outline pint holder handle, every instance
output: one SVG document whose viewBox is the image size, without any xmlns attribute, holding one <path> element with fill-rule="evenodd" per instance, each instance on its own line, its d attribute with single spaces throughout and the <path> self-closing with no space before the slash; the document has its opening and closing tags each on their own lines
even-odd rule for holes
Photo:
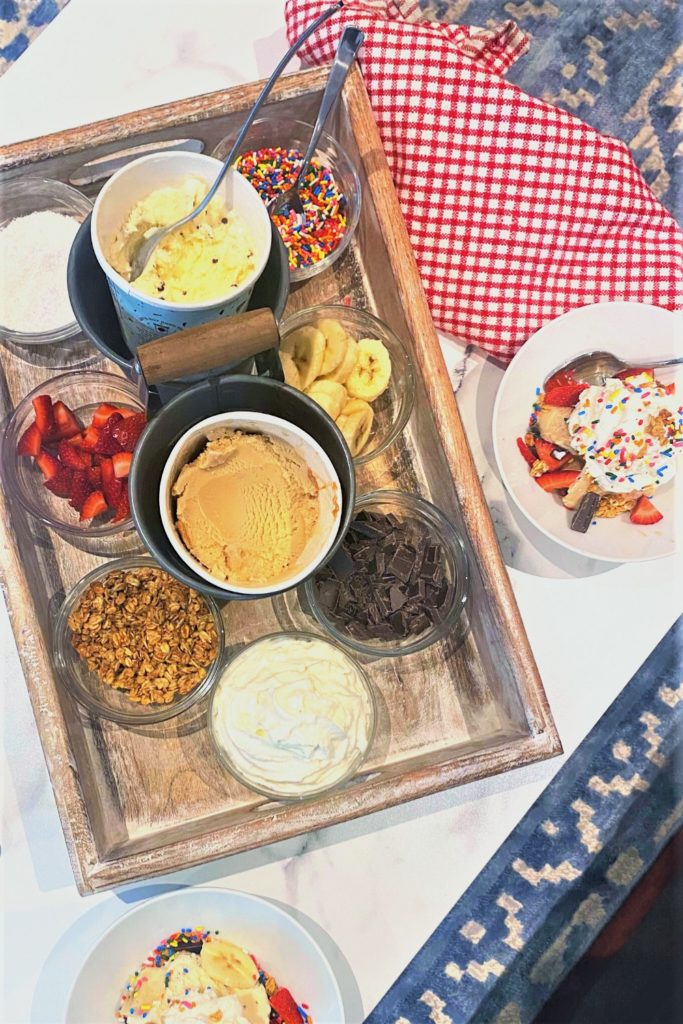
<svg viewBox="0 0 683 1024">
<path fill-rule="evenodd" d="M 177 332 L 139 346 L 136 352 L 137 359 L 148 385 L 157 384 L 204 372 L 208 374 L 231 363 L 237 363 L 269 350 L 278 350 L 280 342 L 278 326 L 272 311 L 268 309 L 257 309 L 224 319 L 219 319 Z"/>
</svg>

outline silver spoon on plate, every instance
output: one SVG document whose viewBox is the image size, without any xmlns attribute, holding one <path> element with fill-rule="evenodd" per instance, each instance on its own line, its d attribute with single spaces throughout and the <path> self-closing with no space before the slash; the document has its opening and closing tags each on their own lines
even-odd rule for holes
<svg viewBox="0 0 683 1024">
<path fill-rule="evenodd" d="M 571 374 L 577 381 L 591 385 L 604 385 L 605 380 L 629 368 L 636 368 L 634 364 L 623 361 L 611 353 L 604 351 L 595 351 L 581 354 L 554 371 L 545 378 L 544 383 L 552 377 L 561 372 Z M 656 361 L 650 361 L 645 357 L 642 364 L 654 370 L 677 365 L 683 364 L 683 356 Z"/>
</svg>

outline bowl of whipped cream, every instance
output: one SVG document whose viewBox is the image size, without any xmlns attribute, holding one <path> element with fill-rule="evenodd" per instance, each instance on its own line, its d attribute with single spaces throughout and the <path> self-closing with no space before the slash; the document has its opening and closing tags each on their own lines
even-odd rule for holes
<svg viewBox="0 0 683 1024">
<path fill-rule="evenodd" d="M 247 788 L 276 800 L 300 800 L 315 797 L 345 784 L 360 771 L 375 738 L 376 706 L 373 690 L 363 668 L 339 646 L 317 635 L 299 632 L 271 634 L 248 645 L 227 663 L 212 694 L 208 721 L 215 748 L 224 767 Z"/>
</svg>

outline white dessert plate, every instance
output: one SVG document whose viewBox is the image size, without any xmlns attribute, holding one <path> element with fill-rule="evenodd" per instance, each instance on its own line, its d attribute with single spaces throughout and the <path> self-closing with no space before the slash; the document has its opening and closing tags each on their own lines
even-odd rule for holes
<svg viewBox="0 0 683 1024">
<path fill-rule="evenodd" d="M 311 935 L 291 916 L 274 904 L 253 895 L 216 887 L 194 887 L 166 893 L 142 903 L 124 915 L 105 932 L 86 958 L 71 989 L 64 1024 L 109 1024 L 113 1021 L 120 994 L 129 976 L 156 946 L 169 935 L 185 927 L 219 930 L 222 936 L 254 954 L 263 968 L 275 978 L 279 985 L 289 988 L 295 999 L 307 1004 L 314 1021 L 327 1024 L 344 1024 L 343 999 L 329 961 Z"/>
<path fill-rule="evenodd" d="M 556 495 L 543 491 L 529 474 L 527 465 L 517 449 L 516 438 L 525 435 L 536 391 L 548 375 L 580 354 L 597 350 L 606 350 L 634 365 L 646 366 L 649 360 L 665 359 L 680 353 L 683 317 L 660 307 L 628 302 L 607 302 L 582 307 L 571 311 L 550 322 L 534 334 L 512 360 L 498 390 L 493 413 L 493 436 L 495 455 L 503 482 L 515 503 L 529 520 L 547 536 L 569 550 L 593 559 L 610 562 L 646 561 L 674 554 L 676 540 L 675 519 L 677 484 L 673 482 L 657 490 L 654 500 L 663 517 L 659 523 L 644 527 L 633 525 L 626 514 L 612 519 L 600 518 L 583 534 L 570 529 L 571 514 Z M 667 383 L 677 379 L 677 391 L 683 390 L 683 383 L 672 369 L 659 371 L 658 377 Z"/>
</svg>

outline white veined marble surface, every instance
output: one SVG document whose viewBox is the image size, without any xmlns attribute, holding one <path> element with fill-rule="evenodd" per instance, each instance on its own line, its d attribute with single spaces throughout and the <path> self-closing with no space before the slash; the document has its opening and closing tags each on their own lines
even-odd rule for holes
<svg viewBox="0 0 683 1024">
<path fill-rule="evenodd" d="M 316 833 L 121 890 L 83 899 L 76 893 L 32 714 L 6 612 L 0 608 L 0 660 L 4 699 L 3 794 L 5 971 L 3 1020 L 8 1024 L 58 1024 L 69 983 L 90 945 L 107 925 L 137 901 L 167 885 L 218 884 L 254 892 L 282 902 L 310 928 L 334 961 L 346 1001 L 350 1024 L 360 1024 L 563 763 L 562 757 Z M 280 0 L 73 0 L 0 81 L 0 143 L 9 143 L 143 107 L 233 85 L 267 75 L 286 46 Z M 459 403 L 525 624 L 567 755 L 573 751 L 676 618 L 681 604 L 672 560 L 612 567 L 579 559 L 540 536 L 512 506 L 497 476 L 490 435 L 490 416 L 502 370 L 459 344 L 443 338 L 444 355 L 459 387 Z"/>
</svg>

